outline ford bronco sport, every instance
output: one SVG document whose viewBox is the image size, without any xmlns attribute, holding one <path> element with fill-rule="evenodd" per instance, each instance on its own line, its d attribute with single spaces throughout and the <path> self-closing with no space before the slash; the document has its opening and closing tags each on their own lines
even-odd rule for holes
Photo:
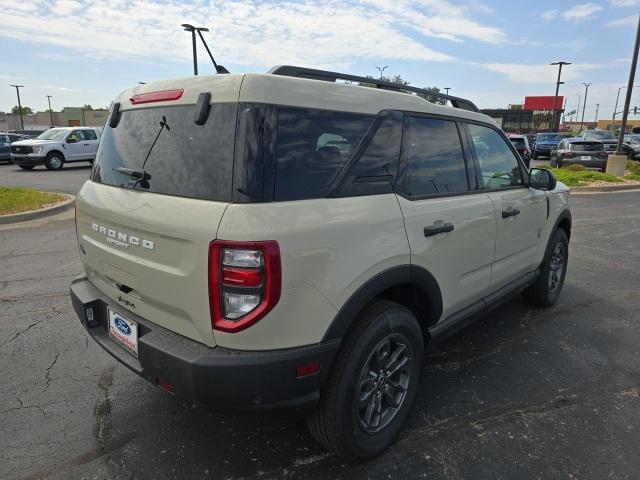
<svg viewBox="0 0 640 480">
<path fill-rule="evenodd" d="M 223 409 L 306 407 L 310 432 L 325 447 L 346 459 L 365 459 L 383 451 L 399 433 L 415 401 L 426 347 L 519 292 L 530 305 L 552 306 L 560 294 L 566 272 L 571 224 L 568 189 L 543 168 L 527 171 L 515 149 L 497 125 L 466 99 L 442 95 L 454 107 L 435 105 L 415 94 L 422 90 L 333 72 L 282 66 L 263 74 L 200 76 L 136 86 L 115 99 L 91 175 L 77 196 L 77 234 L 84 274 L 70 285 L 74 308 L 89 334 L 110 354 L 134 372 L 167 391 Z M 335 80 L 365 81 L 377 88 L 341 83 Z"/>
</svg>

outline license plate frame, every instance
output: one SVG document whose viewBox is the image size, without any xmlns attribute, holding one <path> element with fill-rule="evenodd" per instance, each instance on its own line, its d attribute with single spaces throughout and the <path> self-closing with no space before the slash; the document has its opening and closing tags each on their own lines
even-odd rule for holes
<svg viewBox="0 0 640 480">
<path fill-rule="evenodd" d="M 581 155 L 581 160 L 586 161 L 591 160 L 591 156 L 587 155 L 583 155 L 582 157 Z"/>
<path fill-rule="evenodd" d="M 138 343 L 139 335 L 138 323 L 126 316 L 107 307 L 108 327 L 108 333 L 110 338 L 118 345 L 132 355 L 138 358 Z"/>
</svg>

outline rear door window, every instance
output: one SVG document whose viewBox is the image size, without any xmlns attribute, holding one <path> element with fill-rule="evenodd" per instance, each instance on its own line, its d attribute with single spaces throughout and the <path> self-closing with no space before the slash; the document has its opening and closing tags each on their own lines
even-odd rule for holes
<svg viewBox="0 0 640 480">
<path fill-rule="evenodd" d="M 374 117 L 370 115 L 320 110 L 278 107 L 274 200 L 279 201 L 321 198 L 326 195 L 354 150 L 366 132 Z"/>
<path fill-rule="evenodd" d="M 84 134 L 84 139 L 88 141 L 89 140 L 97 140 L 97 136 L 94 130 L 86 129 L 88 130 L 82 130 L 83 136 Z"/>
<path fill-rule="evenodd" d="M 401 189 L 408 197 L 418 197 L 431 195 L 463 193 L 469 191 L 466 164 L 460 137 L 455 121 L 424 117 L 410 117 L 405 142 L 405 159 L 406 165 L 403 172 Z"/>
<path fill-rule="evenodd" d="M 207 123 L 197 126 L 194 121 L 195 105 L 138 109 L 123 112 L 117 128 L 105 127 L 99 146 L 92 179 L 96 182 L 114 186 L 183 197 L 221 201 L 231 201 L 232 176 L 237 104 L 213 104 Z M 116 170 L 117 168 L 140 169 L 145 161 L 144 171 L 149 175 L 148 182 L 136 182 L 131 176 Z"/>
</svg>

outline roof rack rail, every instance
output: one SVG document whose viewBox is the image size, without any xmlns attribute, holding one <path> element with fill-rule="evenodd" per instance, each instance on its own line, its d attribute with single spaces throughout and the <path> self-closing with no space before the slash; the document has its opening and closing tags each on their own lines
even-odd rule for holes
<svg viewBox="0 0 640 480">
<path fill-rule="evenodd" d="M 378 79 L 309 68 L 286 65 L 280 65 L 274 67 L 267 72 L 270 74 L 334 82 L 337 80 L 343 80 L 373 84 L 378 88 L 398 92 L 410 92 L 424 94 L 441 99 L 449 101 L 454 108 L 458 108 L 475 112 L 480 112 L 475 104 L 469 100 L 440 93 L 435 93 L 422 88 L 414 87 L 408 85 L 404 86 L 394 83 Z"/>
</svg>

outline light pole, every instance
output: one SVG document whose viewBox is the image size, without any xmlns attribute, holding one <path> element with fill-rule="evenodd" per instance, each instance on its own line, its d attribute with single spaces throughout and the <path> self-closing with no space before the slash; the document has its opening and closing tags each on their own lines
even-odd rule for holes
<svg viewBox="0 0 640 480">
<path fill-rule="evenodd" d="M 384 78 L 383 77 L 383 73 L 388 67 L 389 66 L 379 67 L 381 66 L 376 66 L 376 69 L 378 69 L 380 74 L 380 79 Z"/>
<path fill-rule="evenodd" d="M 201 36 L 200 32 L 204 31 L 208 33 L 209 29 L 204 27 L 194 27 L 193 25 L 185 23 L 181 25 L 185 31 L 191 32 L 192 38 L 193 60 L 194 71 L 194 75 L 198 75 L 197 55 L 196 44 L 196 31 Z"/>
<path fill-rule="evenodd" d="M 622 123 L 619 135 L 616 155 L 622 155 L 623 140 L 627 122 L 628 114 L 632 93 L 633 85 L 635 78 L 638 57 L 640 46 L 640 18 L 639 16 L 634 49 L 630 71 L 623 113 Z"/>
<path fill-rule="evenodd" d="M 584 99 L 582 115 L 581 120 L 581 129 L 585 128 L 584 127 L 584 118 L 586 106 L 587 97 L 588 93 L 588 89 L 591 84 L 592 83 L 583 83 L 583 84 L 585 87 L 585 95 Z"/>
<path fill-rule="evenodd" d="M 571 65 L 571 62 L 560 61 L 558 62 L 554 62 L 549 65 L 557 65 L 559 66 L 558 70 L 558 74 L 554 99 L 553 111 L 552 115 L 551 128 L 552 131 L 556 131 L 555 124 L 556 126 L 556 120 L 557 100 L 559 91 L 559 87 L 563 82 L 560 81 L 562 68 L 565 65 Z"/>
<path fill-rule="evenodd" d="M 50 95 L 46 95 L 48 102 L 50 117 L 50 125 L 53 129 L 54 124 L 53 119 L 53 114 L 51 106 L 51 101 L 49 100 L 53 97 Z"/>
<path fill-rule="evenodd" d="M 24 130 L 24 126 L 23 119 L 21 103 L 19 91 L 19 88 L 24 88 L 24 86 L 22 85 L 9 85 L 16 88 L 17 98 L 18 102 L 18 106 L 20 118 L 21 126 L 21 130 Z"/>
<path fill-rule="evenodd" d="M 449 95 L 449 89 L 450 91 L 451 87 L 444 87 L 444 91 L 445 90 L 447 95 Z"/>
<path fill-rule="evenodd" d="M 600 104 L 598 103 L 596 103 L 596 107 L 595 118 L 596 127 L 597 127 L 597 123 L 598 117 L 599 108 Z"/>
</svg>

